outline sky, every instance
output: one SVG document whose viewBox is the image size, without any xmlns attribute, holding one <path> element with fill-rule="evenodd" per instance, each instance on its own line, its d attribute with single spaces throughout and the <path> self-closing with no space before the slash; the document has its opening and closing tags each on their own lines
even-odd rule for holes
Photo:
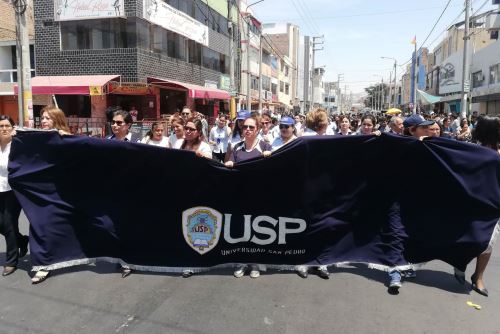
<svg viewBox="0 0 500 334">
<path fill-rule="evenodd" d="M 364 91 L 365 87 L 380 81 L 382 77 L 387 81 L 394 64 L 393 60 L 381 59 L 381 57 L 389 57 L 397 59 L 399 65 L 408 62 L 415 47 L 410 42 L 415 35 L 419 48 L 426 37 L 431 33 L 425 44 L 431 51 L 444 38 L 447 27 L 454 23 L 464 21 L 464 0 L 421 0 L 415 1 L 401 0 L 266 0 L 251 7 L 257 18 L 264 23 L 292 23 L 299 26 L 301 35 L 316 36 L 324 35 L 324 50 L 316 53 L 316 67 L 325 66 L 325 81 L 337 81 L 338 74 L 344 74 L 344 82 L 341 86 L 347 85 L 347 92 L 359 93 Z M 472 0 L 472 12 L 480 13 L 495 8 L 489 0 Z M 449 5 L 432 33 L 431 30 L 449 1 Z M 397 68 L 398 78 L 405 70 L 406 66 Z M 254 1 L 248 0 L 249 5 Z"/>
</svg>

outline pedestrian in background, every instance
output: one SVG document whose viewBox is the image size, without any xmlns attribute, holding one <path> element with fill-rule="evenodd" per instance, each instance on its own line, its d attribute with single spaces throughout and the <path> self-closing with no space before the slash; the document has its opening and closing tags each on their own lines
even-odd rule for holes
<svg viewBox="0 0 500 334">
<path fill-rule="evenodd" d="M 146 135 L 140 142 L 144 144 L 162 147 L 168 147 L 168 139 L 165 135 L 164 137 L 165 128 L 163 123 L 161 122 L 154 122 L 152 125 L 151 129 Z"/>
<path fill-rule="evenodd" d="M 171 135 L 169 136 L 169 140 L 168 147 L 171 148 L 179 148 L 177 147 L 180 146 L 175 144 L 180 140 L 184 139 L 184 126 L 185 122 L 183 118 L 177 115 L 172 117 L 170 122 L 172 131 Z"/>
<path fill-rule="evenodd" d="M 14 130 L 14 122 L 9 116 L 1 115 L 0 118 L 0 211 L 0 232 L 5 238 L 6 245 L 5 262 L 2 276 L 7 276 L 16 271 L 19 259 L 25 256 L 28 251 L 28 237 L 20 234 L 18 222 L 21 210 L 21 206 L 10 186 L 8 180 L 8 164 L 12 139 L 12 135 Z"/>
<path fill-rule="evenodd" d="M 107 139 L 123 141 L 130 141 L 133 135 L 129 131 L 132 124 L 132 117 L 127 111 L 123 110 L 118 110 L 113 113 L 113 119 L 111 123 L 111 126 L 113 134 L 107 137 Z"/>
<path fill-rule="evenodd" d="M 224 163 L 225 156 L 226 154 L 230 136 L 231 135 L 231 131 L 227 125 L 227 118 L 224 114 L 220 114 L 217 120 L 217 125 L 212 128 L 210 132 L 209 139 L 209 143 L 213 148 L 212 156 L 218 161 Z"/>
</svg>

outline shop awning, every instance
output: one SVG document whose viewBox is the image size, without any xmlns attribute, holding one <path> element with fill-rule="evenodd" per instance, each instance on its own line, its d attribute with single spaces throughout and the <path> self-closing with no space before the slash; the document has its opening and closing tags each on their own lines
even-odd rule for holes
<svg viewBox="0 0 500 334">
<path fill-rule="evenodd" d="M 32 91 L 32 95 L 103 95 L 103 87 L 110 81 L 118 80 L 121 77 L 118 75 L 88 75 L 84 76 L 39 76 L 31 78 Z M 14 94 L 18 94 L 18 87 L 17 84 L 14 88 Z"/>
<path fill-rule="evenodd" d="M 437 103 L 441 101 L 441 97 L 439 96 L 435 96 L 427 93 L 421 90 L 417 90 L 417 95 L 419 100 L 424 104 L 433 104 Z"/>
<path fill-rule="evenodd" d="M 172 80 L 149 77 L 148 76 L 147 80 L 149 84 L 157 85 L 166 88 L 172 88 L 176 89 L 187 90 L 189 98 L 200 99 L 210 99 L 229 100 L 231 96 L 228 92 L 223 90 L 212 88 L 205 87 L 193 84 L 185 83 Z"/>
</svg>

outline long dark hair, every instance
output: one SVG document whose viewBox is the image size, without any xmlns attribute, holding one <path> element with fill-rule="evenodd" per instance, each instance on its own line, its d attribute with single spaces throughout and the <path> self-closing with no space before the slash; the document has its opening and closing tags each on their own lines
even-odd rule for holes
<svg viewBox="0 0 500 334">
<path fill-rule="evenodd" d="M 189 123 L 193 123 L 195 126 L 199 135 L 198 137 L 193 144 L 197 145 L 201 143 L 201 140 L 202 142 L 204 138 L 203 133 L 203 125 L 200 119 L 197 119 L 191 118 L 187 120 L 185 124 L 186 125 Z M 181 149 L 185 149 L 187 142 L 185 138 L 181 146 Z"/>
<path fill-rule="evenodd" d="M 157 126 L 164 124 L 163 123 L 163 122 L 153 122 L 150 130 L 147 132 L 146 137 L 149 137 L 149 140 L 152 140 L 153 138 L 154 132 Z"/>
<path fill-rule="evenodd" d="M 480 116 L 473 131 L 472 136 L 474 141 L 479 143 L 483 146 L 488 147 L 495 150 L 498 150 L 500 145 L 500 117 Z"/>
</svg>

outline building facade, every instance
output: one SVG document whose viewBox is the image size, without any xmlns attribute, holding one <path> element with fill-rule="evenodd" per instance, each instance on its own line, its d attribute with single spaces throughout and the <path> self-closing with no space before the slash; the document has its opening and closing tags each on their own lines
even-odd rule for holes
<svg viewBox="0 0 500 334">
<path fill-rule="evenodd" d="M 99 11 L 83 0 L 75 0 L 69 4 L 61 0 L 38 0 L 34 3 L 37 76 L 120 75 L 120 82 L 105 86 L 106 94 L 95 96 L 65 96 L 61 98 L 69 113 L 75 112 L 77 117 L 104 117 L 106 106 L 117 105 L 129 110 L 134 105 L 139 111 L 139 118 L 159 118 L 161 114 L 170 114 L 179 110 L 186 105 L 209 116 L 215 115 L 222 109 L 227 108 L 227 99 L 214 99 L 209 94 L 217 89 L 228 90 L 231 58 L 229 23 L 237 20 L 237 10 L 233 7 L 228 8 L 227 1 L 210 1 L 210 7 L 205 0 L 101 0 Z M 85 110 L 74 110 L 75 105 L 89 105 Z"/>
<path fill-rule="evenodd" d="M 14 86 L 17 82 L 17 60 L 16 37 L 16 28 L 14 8 L 10 2 L 1 1 L 0 4 L 0 114 L 11 116 L 17 124 L 19 113 L 17 96 L 14 95 Z M 35 76 L 34 48 L 34 25 L 32 1 L 28 1 L 27 18 L 27 26 L 30 43 L 30 48 L 32 76 Z"/>
</svg>

